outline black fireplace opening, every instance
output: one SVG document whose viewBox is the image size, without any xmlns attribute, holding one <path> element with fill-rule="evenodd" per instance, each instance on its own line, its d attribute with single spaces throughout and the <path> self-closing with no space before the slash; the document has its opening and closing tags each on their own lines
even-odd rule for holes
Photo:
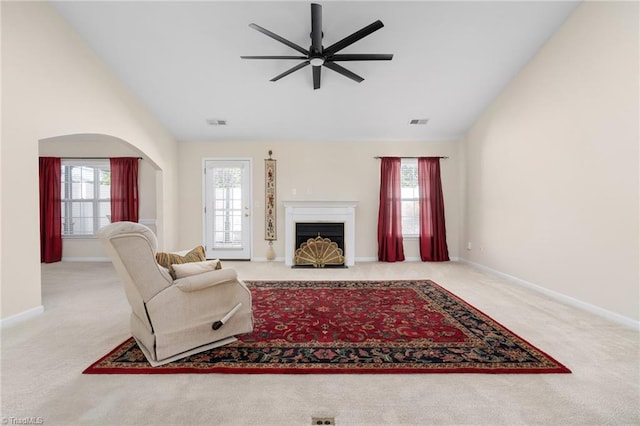
<svg viewBox="0 0 640 426">
<path fill-rule="evenodd" d="M 295 228 L 295 249 L 299 249 L 303 243 L 307 242 L 307 240 L 315 238 L 319 236 L 323 238 L 327 238 L 336 243 L 338 247 L 344 252 L 345 248 L 344 243 L 345 236 L 344 231 L 344 223 L 340 222 L 297 222 Z M 344 268 L 347 266 L 344 263 L 340 265 L 326 265 L 326 267 L 337 267 Z M 294 267 L 314 267 L 310 265 L 294 265 Z"/>
</svg>

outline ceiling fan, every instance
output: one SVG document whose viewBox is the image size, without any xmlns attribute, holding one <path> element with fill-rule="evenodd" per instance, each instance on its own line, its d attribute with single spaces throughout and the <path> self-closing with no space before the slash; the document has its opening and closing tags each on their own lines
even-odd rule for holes
<svg viewBox="0 0 640 426">
<path fill-rule="evenodd" d="M 365 79 L 336 63 L 342 61 L 370 61 L 389 60 L 393 59 L 393 54 L 339 54 L 338 52 L 383 27 L 383 23 L 378 20 L 335 43 L 326 48 L 322 46 L 322 5 L 311 3 L 311 45 L 308 50 L 254 23 L 248 26 L 286 45 L 299 52 L 305 56 L 241 56 L 242 59 L 271 59 L 294 60 L 302 60 L 304 61 L 271 79 L 274 82 L 308 65 L 312 65 L 313 81 L 314 89 L 320 89 L 321 69 L 322 65 L 359 83 Z"/>
</svg>

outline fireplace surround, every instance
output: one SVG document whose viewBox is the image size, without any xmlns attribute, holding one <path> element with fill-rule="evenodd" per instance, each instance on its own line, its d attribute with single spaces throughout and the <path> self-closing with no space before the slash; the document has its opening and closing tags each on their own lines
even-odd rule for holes
<svg viewBox="0 0 640 426">
<path fill-rule="evenodd" d="M 330 224 L 334 223 L 343 224 L 344 230 L 344 234 L 341 248 L 343 249 L 345 260 L 345 266 L 353 266 L 355 262 L 355 209 L 358 202 L 352 201 L 284 201 L 285 213 L 285 265 L 290 266 L 294 266 L 294 254 L 297 247 L 296 234 L 296 224 L 301 223 L 326 224 Z"/>
</svg>

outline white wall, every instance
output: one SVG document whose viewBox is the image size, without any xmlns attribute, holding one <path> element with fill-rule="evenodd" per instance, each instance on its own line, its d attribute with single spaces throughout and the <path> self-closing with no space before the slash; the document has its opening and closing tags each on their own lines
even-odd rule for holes
<svg viewBox="0 0 640 426">
<path fill-rule="evenodd" d="M 566 22 L 474 125 L 466 137 L 466 219 L 462 235 L 463 257 L 490 268 L 633 320 L 639 320 L 639 66 L 638 2 L 585 2 L 579 6 Z M 472 251 L 466 251 L 466 242 L 472 242 Z"/>
<path fill-rule="evenodd" d="M 265 258 L 268 245 L 264 238 L 264 159 L 268 157 L 268 151 L 273 150 L 273 158 L 277 160 L 277 177 L 278 207 L 277 211 L 278 239 L 274 244 L 276 256 L 282 259 L 284 252 L 284 212 L 282 201 L 289 200 L 358 201 L 356 212 L 356 260 L 377 260 L 377 223 L 380 174 L 380 162 L 373 156 L 450 156 L 441 162 L 449 254 L 457 258 L 459 237 L 458 233 L 460 217 L 459 198 L 458 143 L 454 142 L 398 142 L 388 143 L 376 142 L 360 143 L 352 142 L 320 143 L 304 142 L 180 143 L 180 191 L 177 198 L 180 208 L 180 248 L 185 249 L 202 243 L 202 159 L 209 157 L 245 157 L 253 159 L 253 207 L 254 249 L 253 258 Z M 418 240 L 405 240 L 405 254 L 407 258 L 419 258 Z"/>
<path fill-rule="evenodd" d="M 169 195 L 177 193 L 177 144 L 121 82 L 117 79 L 46 2 L 0 2 L 2 46 L 2 116 L 0 174 L 2 200 L 1 213 L 1 284 L 2 296 L 0 318 L 5 319 L 41 307 L 38 187 L 38 168 L 39 140 L 65 135 L 86 134 L 108 135 L 121 139 L 134 146 L 156 164 L 161 174 L 157 201 L 158 229 L 160 244 L 175 245 L 176 234 L 177 208 Z"/>
</svg>

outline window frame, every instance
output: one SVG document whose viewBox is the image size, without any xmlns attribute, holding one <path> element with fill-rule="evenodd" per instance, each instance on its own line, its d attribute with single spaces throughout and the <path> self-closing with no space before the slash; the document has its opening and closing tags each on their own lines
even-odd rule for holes
<svg viewBox="0 0 640 426">
<path fill-rule="evenodd" d="M 420 198 L 418 176 L 418 158 L 401 158 L 401 165 L 400 175 L 401 185 L 401 201 L 402 223 L 402 237 L 408 239 L 418 239 L 420 235 L 419 223 L 420 225 Z M 415 168 L 415 175 L 416 177 L 415 184 L 412 196 L 405 196 L 402 189 L 408 187 L 403 185 L 404 180 L 403 177 L 403 169 L 407 167 Z M 406 217 L 413 217 L 415 223 L 419 226 L 415 233 L 410 233 L 406 231 L 405 220 Z M 409 202 L 414 203 L 415 207 L 415 216 L 409 216 L 404 214 L 405 210 L 405 203 Z"/>
<path fill-rule="evenodd" d="M 92 239 L 97 238 L 97 232 L 100 227 L 100 218 L 106 216 L 110 220 L 110 207 L 111 201 L 110 190 L 108 198 L 100 198 L 100 172 L 106 170 L 111 173 L 109 159 L 63 159 L 61 161 L 61 233 L 63 239 Z M 68 198 L 69 190 L 72 184 L 70 167 L 84 167 L 93 169 L 93 198 Z M 72 219 L 73 203 L 80 203 L 78 202 L 92 203 L 93 221 L 93 228 L 92 233 L 78 234 L 65 233 L 65 228 L 68 230 Z M 109 214 L 104 216 L 100 216 L 100 203 L 109 202 Z"/>
</svg>

